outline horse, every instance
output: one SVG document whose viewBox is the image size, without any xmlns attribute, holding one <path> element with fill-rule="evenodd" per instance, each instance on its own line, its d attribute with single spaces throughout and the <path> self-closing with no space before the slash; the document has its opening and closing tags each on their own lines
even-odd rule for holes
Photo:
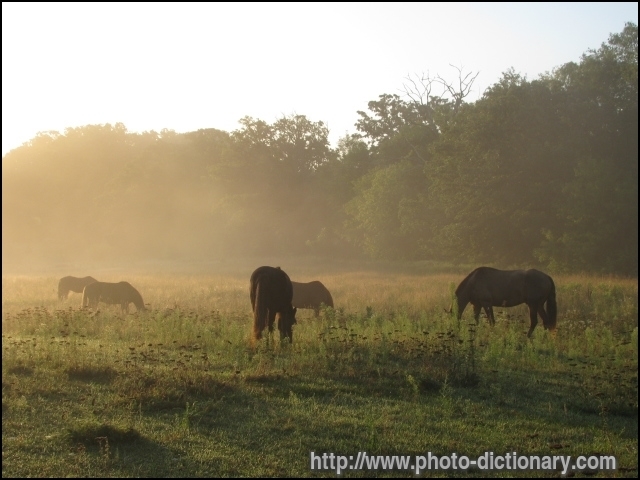
<svg viewBox="0 0 640 480">
<path fill-rule="evenodd" d="M 122 309 L 123 313 L 128 313 L 129 303 L 133 303 L 136 307 L 137 311 L 145 311 L 146 309 L 141 295 L 130 283 L 123 281 L 117 283 L 101 282 L 97 281 L 86 286 L 83 291 L 82 307 L 88 306 L 97 310 L 97 306 L 100 301 L 107 304 L 120 304 Z"/>
<path fill-rule="evenodd" d="M 292 281 L 293 295 L 292 305 L 297 308 L 306 309 L 313 309 L 316 317 L 318 317 L 320 308 L 322 304 L 333 308 L 334 305 L 332 297 L 328 289 L 319 281 L 314 281 L 307 283 L 301 283 Z"/>
<path fill-rule="evenodd" d="M 292 306 L 293 290 L 292 283 L 288 275 L 278 267 L 263 266 L 256 269 L 252 274 L 250 280 L 250 298 L 254 317 L 253 334 L 254 340 L 261 340 L 263 330 L 268 326 L 270 334 L 273 330 L 273 325 L 277 315 L 281 341 L 287 337 L 292 344 L 293 331 L 292 326 L 297 323 L 295 316 L 297 309 Z"/>
<path fill-rule="evenodd" d="M 455 292 L 458 307 L 457 318 L 461 319 L 462 314 L 468 303 L 472 303 L 474 310 L 474 317 L 477 325 L 481 309 L 484 309 L 491 325 L 495 325 L 493 306 L 511 307 L 525 303 L 529 307 L 530 317 L 530 326 L 527 336 L 530 338 L 537 323 L 537 316 L 540 315 L 545 329 L 555 330 L 557 319 L 556 289 L 552 278 L 548 275 L 535 269 L 506 271 L 488 267 L 479 267 L 471 272 L 459 285 Z M 544 307 L 546 302 L 546 312 Z"/>
<path fill-rule="evenodd" d="M 78 293 L 83 293 L 84 287 L 89 284 L 97 281 L 94 277 L 88 276 L 80 278 L 71 276 L 67 276 L 60 279 L 58 285 L 58 297 L 60 301 L 61 301 L 67 298 L 70 291 Z"/>
</svg>

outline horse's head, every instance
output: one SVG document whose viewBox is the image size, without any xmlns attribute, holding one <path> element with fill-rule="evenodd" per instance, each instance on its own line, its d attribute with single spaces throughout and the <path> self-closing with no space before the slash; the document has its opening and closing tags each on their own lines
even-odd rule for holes
<svg viewBox="0 0 640 480">
<path fill-rule="evenodd" d="M 292 343 L 293 333 L 292 326 L 297 323 L 296 320 L 295 315 L 297 311 L 297 308 L 291 308 L 281 313 L 278 324 L 278 328 L 280 332 L 280 339 L 283 340 L 288 337 L 291 344 Z"/>
</svg>

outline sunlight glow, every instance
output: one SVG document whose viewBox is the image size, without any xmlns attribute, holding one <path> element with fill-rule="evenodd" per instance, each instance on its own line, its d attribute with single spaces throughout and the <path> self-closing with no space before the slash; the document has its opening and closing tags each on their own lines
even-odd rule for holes
<svg viewBox="0 0 640 480">
<path fill-rule="evenodd" d="M 3 154 L 34 137 L 37 132 L 87 125 L 123 122 L 130 131 L 173 129 L 180 132 L 211 128 L 234 131 L 242 117 L 249 116 L 271 122 L 283 115 L 295 113 L 329 124 L 333 144 L 347 132 L 354 133 L 359 110 L 366 110 L 368 102 L 385 93 L 399 93 L 407 75 L 425 73 L 456 79 L 456 66 L 479 74 L 473 102 L 510 67 L 531 78 L 566 62 L 579 60 L 580 55 L 606 41 L 609 34 L 621 31 L 626 21 L 637 22 L 637 3 L 580 3 L 512 4 L 432 3 L 330 4 L 144 3 L 109 4 L 91 3 L 2 3 L 2 148 Z"/>
</svg>

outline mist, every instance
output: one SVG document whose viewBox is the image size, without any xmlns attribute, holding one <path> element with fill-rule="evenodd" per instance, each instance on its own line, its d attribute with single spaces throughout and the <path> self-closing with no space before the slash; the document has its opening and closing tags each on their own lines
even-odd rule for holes
<svg viewBox="0 0 640 480">
<path fill-rule="evenodd" d="M 154 269 L 163 266 L 198 269 L 206 265 L 227 265 L 234 259 L 274 259 L 322 253 L 314 242 L 336 213 L 330 204 L 313 204 L 314 191 L 294 170 L 289 184 L 284 183 L 281 175 L 269 174 L 273 167 L 258 159 L 253 167 L 247 161 L 239 162 L 235 156 L 225 156 L 224 150 L 230 141 L 230 134 L 215 130 L 179 135 L 173 132 L 130 134 L 122 124 L 68 129 L 64 135 L 50 133 L 41 135 L 5 156 L 2 165 L 2 249 L 3 273 L 38 271 L 64 272 L 116 268 Z"/>
</svg>

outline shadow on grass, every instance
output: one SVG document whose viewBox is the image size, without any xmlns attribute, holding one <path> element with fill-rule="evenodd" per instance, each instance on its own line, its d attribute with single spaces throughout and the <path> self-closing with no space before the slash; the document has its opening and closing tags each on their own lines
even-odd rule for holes
<svg viewBox="0 0 640 480">
<path fill-rule="evenodd" d="M 185 462 L 180 461 L 181 454 L 179 450 L 166 447 L 143 436 L 133 427 L 124 428 L 104 423 L 86 422 L 67 429 L 66 434 L 66 440 L 72 450 L 76 452 L 80 452 L 89 457 L 89 462 L 103 475 L 107 476 L 146 477 L 157 478 L 166 476 L 168 472 L 178 472 L 185 477 L 197 476 L 197 472 L 189 469 Z"/>
<path fill-rule="evenodd" d="M 85 367 L 74 366 L 67 368 L 65 372 L 70 380 L 80 381 L 89 383 L 108 384 L 119 374 L 116 370 L 110 367 L 99 367 L 91 366 Z"/>
<path fill-rule="evenodd" d="M 111 445 L 128 444 L 141 440 L 141 436 L 135 429 L 131 428 L 124 429 L 107 424 L 89 423 L 83 423 L 72 428 L 68 428 L 66 433 L 67 439 L 72 445 L 82 444 L 86 447 L 97 446 L 101 444 L 100 439 L 106 439 Z"/>
<path fill-rule="evenodd" d="M 16 366 L 15 366 L 8 369 L 7 373 L 12 374 L 14 374 L 20 376 L 30 376 L 32 375 L 34 371 L 32 368 L 20 365 Z"/>
</svg>

